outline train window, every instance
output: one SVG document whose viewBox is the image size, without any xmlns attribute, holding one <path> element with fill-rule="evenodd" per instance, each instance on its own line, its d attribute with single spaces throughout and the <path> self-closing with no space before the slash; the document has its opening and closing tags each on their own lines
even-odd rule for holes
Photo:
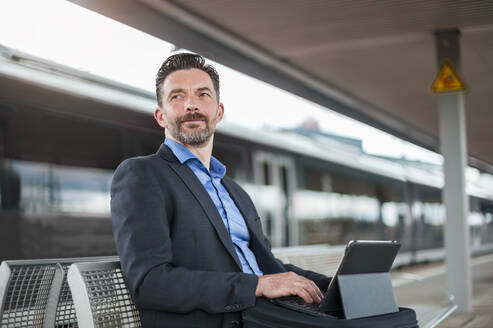
<svg viewBox="0 0 493 328">
<path fill-rule="evenodd" d="M 110 214 L 109 202 L 110 198 L 110 188 L 113 172 L 109 170 L 75 167 L 62 166 L 40 163 L 12 160 L 7 162 L 8 166 L 4 165 L 2 171 L 2 209 L 16 209 L 28 216 L 34 216 L 47 214 L 66 213 L 83 217 L 97 215 L 109 218 Z"/>
<path fill-rule="evenodd" d="M 427 202 L 422 204 L 424 220 L 425 224 L 432 226 L 438 226 L 443 225 L 443 224 L 445 220 L 445 208 L 443 204 L 441 203 L 437 203 Z"/>
<path fill-rule="evenodd" d="M 298 235 L 300 244 L 326 243 L 333 244 L 343 244 L 352 239 L 401 239 L 409 233 L 409 211 L 405 199 L 405 184 L 388 184 L 354 175 L 336 173 L 332 171 L 305 167 L 304 174 L 305 179 L 304 190 L 297 190 L 291 197 L 289 213 L 292 220 L 298 223 Z M 405 249 L 409 248 L 410 242 L 404 240 L 403 245 Z M 419 212 L 418 207 L 414 211 Z"/>
<path fill-rule="evenodd" d="M 109 170 L 80 167 L 73 167 L 15 160 L 3 160 L 1 168 L 2 209 L 0 213 L 0 260 L 10 258 L 46 258 L 109 255 L 116 253 L 110 219 L 110 187 L 113 171 Z"/>
</svg>

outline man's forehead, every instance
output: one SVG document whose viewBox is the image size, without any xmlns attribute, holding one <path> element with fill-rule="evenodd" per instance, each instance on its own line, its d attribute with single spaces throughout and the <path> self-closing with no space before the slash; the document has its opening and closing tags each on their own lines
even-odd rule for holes
<svg viewBox="0 0 493 328">
<path fill-rule="evenodd" d="M 195 68 L 188 69 L 178 70 L 173 72 L 166 77 L 163 83 L 163 89 L 165 93 L 169 92 L 175 89 L 182 89 L 191 88 L 195 89 L 202 88 L 206 87 L 212 90 L 214 90 L 212 81 L 209 75 L 205 71 Z"/>
</svg>

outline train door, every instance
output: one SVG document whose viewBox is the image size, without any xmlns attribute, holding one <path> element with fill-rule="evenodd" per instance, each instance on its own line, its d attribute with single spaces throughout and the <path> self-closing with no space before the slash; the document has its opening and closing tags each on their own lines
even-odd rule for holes
<svg viewBox="0 0 493 328">
<path fill-rule="evenodd" d="M 264 227 L 264 231 L 269 238 L 273 246 L 284 246 L 296 244 L 296 236 L 295 225 L 290 224 L 288 212 L 289 200 L 290 195 L 296 190 L 296 174 L 294 160 L 287 156 L 259 151 L 254 153 L 253 160 L 253 171 L 255 184 L 262 187 L 265 192 L 264 197 L 269 197 L 272 201 L 263 201 L 264 206 L 258 210 Z"/>
</svg>

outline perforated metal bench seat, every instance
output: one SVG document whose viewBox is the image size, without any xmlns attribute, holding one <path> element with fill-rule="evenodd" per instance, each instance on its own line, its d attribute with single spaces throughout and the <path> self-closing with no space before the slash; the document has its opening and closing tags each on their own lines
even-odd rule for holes
<svg viewBox="0 0 493 328">
<path fill-rule="evenodd" d="M 3 261 L 0 267 L 0 327 L 8 328 L 13 327 L 62 327 L 67 328 L 78 327 L 75 309 L 70 289 L 67 280 L 67 272 L 70 265 L 75 262 L 119 260 L 115 255 L 110 257 L 74 258 L 30 260 Z"/>
<path fill-rule="evenodd" d="M 71 289 L 75 305 L 79 327 L 84 328 L 107 327 L 123 327 L 127 328 L 134 327 L 141 327 L 140 314 L 131 298 L 127 287 L 124 280 L 119 261 L 76 263 L 71 266 L 68 272 L 68 283 Z"/>
<path fill-rule="evenodd" d="M 42 261 L 3 261 L 0 267 L 0 294 L 1 306 L 0 311 L 1 317 L 0 326 L 5 328 L 16 327 L 54 327 L 59 294 L 62 286 L 64 273 L 61 265 L 57 263 L 45 263 Z"/>
</svg>

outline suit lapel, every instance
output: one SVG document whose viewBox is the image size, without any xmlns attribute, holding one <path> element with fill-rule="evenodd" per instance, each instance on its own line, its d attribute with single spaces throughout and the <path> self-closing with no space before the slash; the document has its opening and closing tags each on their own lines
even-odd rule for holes
<svg viewBox="0 0 493 328">
<path fill-rule="evenodd" d="M 232 199 L 240 211 L 247 225 L 249 232 L 254 235 L 259 240 L 263 240 L 264 236 L 262 235 L 258 235 L 256 231 L 258 229 L 253 229 L 254 221 L 258 218 L 247 215 L 249 214 L 245 207 L 245 201 L 242 201 L 242 196 L 238 195 L 231 183 L 228 179 L 223 179 L 222 182 Z"/>
<path fill-rule="evenodd" d="M 158 154 L 166 160 L 171 168 L 181 179 L 200 204 L 217 233 L 221 241 L 240 269 L 242 268 L 237 254 L 230 236 L 218 211 L 207 192 L 193 172 L 186 164 L 181 164 L 172 153 L 170 149 L 165 145 L 161 145 L 160 149 L 158 150 Z"/>
<path fill-rule="evenodd" d="M 231 183 L 228 178 L 221 180 L 226 189 L 242 214 L 248 228 L 250 235 L 250 248 L 256 256 L 257 262 L 264 274 L 283 272 L 287 271 L 279 264 L 271 254 L 264 241 L 264 236 L 262 232 L 254 228 L 255 225 L 260 224 L 255 222 L 259 218 L 248 215 L 249 213 L 246 208 L 246 204 L 250 202 L 243 199 L 244 197 L 236 192 L 236 188 Z"/>
</svg>

